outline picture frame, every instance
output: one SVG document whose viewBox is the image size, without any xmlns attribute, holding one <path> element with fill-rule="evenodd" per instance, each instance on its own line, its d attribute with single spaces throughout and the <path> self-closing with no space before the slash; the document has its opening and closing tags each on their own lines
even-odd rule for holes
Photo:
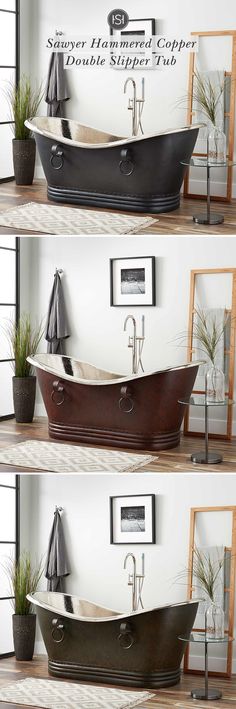
<svg viewBox="0 0 236 709">
<path fill-rule="evenodd" d="M 155 18 L 141 18 L 135 19 L 129 19 L 129 22 L 125 29 L 121 30 L 115 30 L 112 28 L 110 28 L 110 36 L 124 38 L 128 36 L 134 36 L 138 37 L 143 36 L 143 38 L 148 37 L 154 36 L 156 33 L 156 22 Z M 144 54 L 147 58 L 150 57 L 150 64 L 148 68 L 151 69 L 153 68 L 153 53 L 152 49 L 145 51 L 136 53 L 139 54 Z M 124 70 L 124 67 L 112 67 L 117 69 Z M 117 52 L 111 52 L 114 54 Z"/>
<path fill-rule="evenodd" d="M 110 259 L 110 303 L 111 307 L 144 306 L 156 306 L 156 289 L 155 256 L 144 256 L 142 257 L 127 257 Z"/>
<path fill-rule="evenodd" d="M 114 496 L 110 497 L 110 544 L 156 544 L 156 515 L 155 494 L 140 494 L 138 495 L 132 495 Z"/>
</svg>

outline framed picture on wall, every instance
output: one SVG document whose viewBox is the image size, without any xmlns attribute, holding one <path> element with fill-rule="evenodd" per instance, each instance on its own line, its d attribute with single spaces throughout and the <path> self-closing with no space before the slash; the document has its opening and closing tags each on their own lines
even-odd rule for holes
<svg viewBox="0 0 236 709">
<path fill-rule="evenodd" d="M 155 18 L 140 18 L 136 19 L 130 19 L 128 24 L 125 29 L 121 30 L 115 30 L 110 27 L 110 35 L 117 38 L 122 39 L 131 39 L 134 37 L 145 40 L 145 38 L 150 38 L 156 34 L 156 22 Z M 153 68 L 153 47 L 149 47 L 151 48 L 138 52 L 134 53 L 138 55 L 142 55 L 149 60 L 148 67 L 142 67 L 142 69 L 148 68 L 151 69 Z M 110 52 L 113 54 L 123 54 L 118 50 Z M 124 69 L 124 66 L 117 66 L 117 65 L 112 68 L 120 69 Z M 134 70 L 139 67 L 133 67 Z M 125 57 L 125 51 L 124 54 Z"/>
<path fill-rule="evenodd" d="M 110 544 L 155 544 L 155 494 L 145 494 L 143 495 L 134 495 L 110 497 Z"/>
<path fill-rule="evenodd" d="M 155 257 L 149 256 L 147 257 L 134 257 L 111 259 L 110 262 L 110 306 L 156 306 L 155 269 Z"/>
</svg>

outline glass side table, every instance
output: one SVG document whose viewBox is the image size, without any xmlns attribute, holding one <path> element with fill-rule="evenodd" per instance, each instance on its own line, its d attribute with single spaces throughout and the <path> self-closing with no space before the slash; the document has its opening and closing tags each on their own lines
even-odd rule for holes
<svg viewBox="0 0 236 709">
<path fill-rule="evenodd" d="M 179 640 L 189 643 L 204 643 L 204 647 L 205 655 L 204 653 L 205 663 L 205 684 L 204 689 L 194 689 L 190 692 L 193 699 L 204 700 L 217 700 L 222 698 L 222 693 L 218 690 L 214 688 L 209 689 L 208 672 L 208 645 L 232 642 L 234 640 L 230 636 L 226 635 L 222 638 L 218 639 L 214 638 L 208 638 L 205 632 L 195 632 L 193 631 L 189 637 L 179 636 Z"/>
<path fill-rule="evenodd" d="M 209 163 L 207 157 L 193 157 L 188 161 L 181 161 L 181 164 L 190 167 L 199 167 L 207 169 L 207 209 L 206 213 L 201 213 L 193 215 L 193 221 L 198 224 L 213 225 L 222 224 L 224 221 L 224 217 L 223 215 L 211 212 L 211 202 L 210 179 L 210 172 L 212 168 L 224 168 L 233 167 L 236 163 L 227 159 L 225 163 Z"/>
<path fill-rule="evenodd" d="M 191 460 L 193 463 L 204 464 L 217 464 L 222 462 L 222 455 L 217 452 L 209 452 L 209 435 L 208 416 L 208 412 L 209 408 L 214 407 L 218 407 L 222 406 L 233 405 L 234 402 L 226 397 L 223 401 L 219 402 L 215 401 L 208 401 L 205 394 L 192 394 L 190 399 L 182 399 L 177 402 L 186 406 L 204 406 L 205 416 L 205 450 L 201 452 L 193 453 L 191 456 Z"/>
</svg>

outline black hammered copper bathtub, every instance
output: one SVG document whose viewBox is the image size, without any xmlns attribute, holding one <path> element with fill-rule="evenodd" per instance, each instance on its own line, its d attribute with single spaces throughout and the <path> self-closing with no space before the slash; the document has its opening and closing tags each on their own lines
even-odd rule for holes
<svg viewBox="0 0 236 709">
<path fill-rule="evenodd" d="M 180 679 L 180 666 L 187 643 L 178 639 L 180 635 L 188 637 L 194 624 L 198 606 L 197 600 L 124 614 L 100 606 L 72 595 L 49 592 L 37 592 L 27 597 L 36 607 L 40 627 L 48 656 L 49 673 L 54 676 L 133 687 L 156 688 L 175 685 Z"/>
<path fill-rule="evenodd" d="M 49 421 L 49 433 L 52 438 L 77 441 L 84 443 L 141 450 L 157 451 L 175 447 L 180 442 L 180 434 L 185 408 L 179 401 L 190 397 L 198 370 L 199 363 L 195 362 L 181 366 L 137 376 L 127 376 L 102 370 L 92 365 L 64 356 L 49 354 L 39 354 L 27 359 L 36 369 L 39 383 Z"/>
<path fill-rule="evenodd" d="M 48 198 L 58 202 L 73 203 L 83 205 L 154 214 L 171 211 L 179 207 L 180 201 L 180 191 L 187 168 L 180 161 L 188 162 L 191 158 L 201 125 L 193 125 L 152 135 L 127 138 L 109 134 L 67 119 L 38 117 L 26 122 L 26 126 L 34 133 L 42 164 L 48 185 Z"/>
</svg>

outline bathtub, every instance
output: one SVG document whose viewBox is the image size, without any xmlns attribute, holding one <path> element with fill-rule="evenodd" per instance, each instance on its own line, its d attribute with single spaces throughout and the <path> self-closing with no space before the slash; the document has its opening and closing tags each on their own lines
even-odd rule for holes
<svg viewBox="0 0 236 709">
<path fill-rule="evenodd" d="M 37 592 L 27 597 L 36 608 L 41 631 L 48 655 L 48 666 L 50 675 L 80 680 L 133 687 L 154 688 L 167 687 L 177 684 L 180 679 L 180 666 L 187 643 L 179 640 L 178 635 L 189 636 L 193 627 L 198 607 L 198 600 L 124 614 L 97 605 L 81 598 L 67 594 L 48 592 Z"/>
<path fill-rule="evenodd" d="M 90 364 L 65 356 L 50 354 L 38 354 L 27 361 L 35 368 L 49 421 L 49 434 L 54 439 L 71 440 L 89 444 L 119 447 L 128 449 L 156 451 L 175 447 L 179 444 L 181 426 L 186 407 L 179 403 L 179 399 L 190 398 L 200 362 L 192 362 L 186 365 L 145 374 L 129 376 L 102 370 Z"/>
<path fill-rule="evenodd" d="M 48 185 L 48 196 L 50 200 L 111 209 L 154 214 L 171 211 L 178 208 L 180 203 L 180 190 L 187 168 L 181 164 L 182 160 L 187 161 L 191 158 L 201 125 L 195 125 L 151 135 L 127 138 L 109 134 L 70 120 L 50 117 L 37 117 L 25 122 L 26 126 L 34 133 L 42 164 Z"/>
</svg>

